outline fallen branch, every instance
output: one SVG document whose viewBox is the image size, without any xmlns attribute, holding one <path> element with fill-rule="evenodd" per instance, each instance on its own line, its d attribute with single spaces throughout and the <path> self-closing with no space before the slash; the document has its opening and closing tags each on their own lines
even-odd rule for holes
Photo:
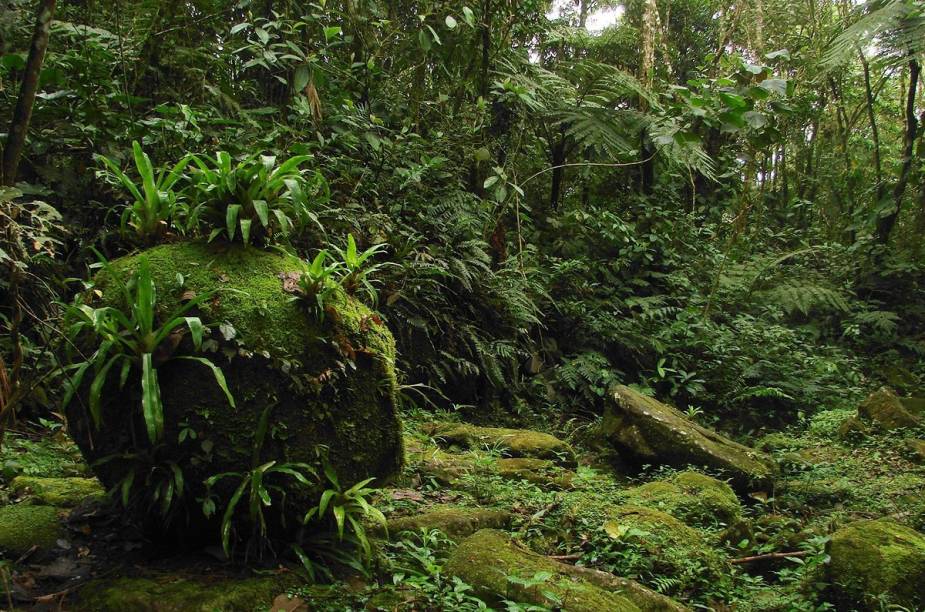
<svg viewBox="0 0 925 612">
<path fill-rule="evenodd" d="M 730 560 L 730 564 L 744 564 L 763 560 L 787 558 L 797 557 L 796 558 L 804 557 L 809 553 L 806 551 L 799 551 L 795 552 L 778 552 L 740 558 Z"/>
<path fill-rule="evenodd" d="M 547 555 L 547 559 L 560 560 L 577 560 L 581 558 L 582 554 L 576 553 L 577 554 L 555 555 Z"/>
</svg>

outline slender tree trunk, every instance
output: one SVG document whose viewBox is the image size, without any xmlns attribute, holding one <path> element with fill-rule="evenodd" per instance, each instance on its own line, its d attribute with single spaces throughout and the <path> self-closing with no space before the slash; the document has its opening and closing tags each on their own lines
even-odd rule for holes
<svg viewBox="0 0 925 612">
<path fill-rule="evenodd" d="M 15 181 L 30 122 L 39 82 L 40 73 L 49 39 L 51 23 L 55 12 L 56 0 L 41 0 L 29 54 L 17 103 L 13 113 L 0 169 L 0 184 L 12 185 Z"/>
<path fill-rule="evenodd" d="M 869 63 L 864 55 L 862 50 L 858 48 L 858 52 L 863 70 L 864 79 L 866 108 L 871 129 L 872 136 L 873 150 L 872 154 L 875 173 L 876 189 L 876 197 L 878 206 L 881 204 L 886 194 L 885 184 L 883 182 L 879 132 L 875 114 L 874 105 L 875 99 L 871 85 L 870 70 Z"/>
<path fill-rule="evenodd" d="M 920 71 L 920 66 L 917 60 L 913 58 L 908 61 L 910 70 L 908 90 L 905 106 L 905 121 L 904 142 L 900 172 L 892 193 L 893 199 L 893 208 L 889 215 L 880 218 L 877 228 L 877 239 L 879 243 L 884 245 L 888 243 L 890 235 L 895 225 L 901 210 L 902 199 L 911 173 L 914 149 L 918 126 L 918 122 L 915 112 L 916 94 Z"/>
</svg>

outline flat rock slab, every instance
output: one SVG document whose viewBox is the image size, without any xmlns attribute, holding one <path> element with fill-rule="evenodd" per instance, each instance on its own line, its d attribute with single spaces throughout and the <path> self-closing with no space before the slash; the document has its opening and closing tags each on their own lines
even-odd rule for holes
<svg viewBox="0 0 925 612">
<path fill-rule="evenodd" d="M 678 612 L 687 609 L 677 603 L 632 581 L 601 572 L 562 563 L 522 548 L 503 532 L 485 528 L 464 540 L 452 553 L 445 567 L 446 572 L 473 586 L 476 593 L 489 601 L 503 599 L 554 607 L 573 612 Z M 529 586 L 521 583 L 534 577 L 541 572 L 549 574 L 549 578 L 536 585 Z M 521 578 L 520 582 L 508 577 Z"/>
<path fill-rule="evenodd" d="M 524 457 L 550 460 L 565 466 L 576 466 L 574 450 L 567 443 L 549 434 L 530 430 L 484 427 L 480 427 L 468 424 L 447 422 L 436 422 L 424 425 L 423 431 L 442 444 L 449 446 L 456 445 L 464 448 L 487 449 L 497 450 L 507 457 Z"/>
<path fill-rule="evenodd" d="M 657 465 L 665 464 L 680 467 L 689 465 L 704 466 L 720 472 L 731 481 L 733 487 L 746 491 L 767 487 L 773 479 L 776 469 L 771 459 L 762 453 L 733 441 L 712 430 L 692 422 L 675 408 L 623 386 L 617 386 L 612 393 L 599 432 L 602 437 L 620 452 L 632 456 L 636 461 Z"/>
<path fill-rule="evenodd" d="M 503 529 L 509 525 L 512 517 L 510 512 L 495 509 L 464 507 L 445 505 L 439 505 L 414 515 L 388 519 L 389 534 L 395 535 L 403 531 L 414 531 L 438 529 L 454 540 L 458 540 L 470 535 L 481 529 L 488 528 Z"/>
</svg>

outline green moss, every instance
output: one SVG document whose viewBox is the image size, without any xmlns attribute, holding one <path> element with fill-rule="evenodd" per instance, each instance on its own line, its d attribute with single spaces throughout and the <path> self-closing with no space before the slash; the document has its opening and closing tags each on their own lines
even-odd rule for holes
<svg viewBox="0 0 925 612">
<path fill-rule="evenodd" d="M 575 475 L 572 471 L 561 468 L 552 461 L 544 459 L 526 458 L 503 458 L 496 461 L 496 470 L 498 475 L 505 479 L 512 480 L 524 480 L 542 487 L 561 489 L 567 489 L 571 487 Z"/>
<path fill-rule="evenodd" d="M 925 464 L 925 440 L 917 439 L 908 439 L 904 441 L 904 446 L 914 462 L 920 464 Z"/>
<path fill-rule="evenodd" d="M 38 546 L 42 548 L 49 548 L 54 546 L 57 540 L 63 536 L 63 531 L 56 508 L 49 506 L 36 506 L 24 504 L 0 507 L 0 550 L 15 556 L 19 556 L 27 551 L 33 546 Z"/>
<path fill-rule="evenodd" d="M 830 579 L 838 600 L 849 605 L 865 605 L 874 606 L 878 597 L 883 596 L 891 603 L 914 608 L 925 606 L 925 590 L 921 589 L 925 581 L 925 535 L 888 519 L 855 522 L 832 534 L 829 549 L 831 559 L 829 570 Z"/>
<path fill-rule="evenodd" d="M 567 443 L 547 433 L 528 430 L 484 427 L 458 423 L 440 422 L 428 424 L 424 428 L 425 432 L 444 444 L 461 446 L 465 448 L 488 448 L 497 450 L 508 456 L 547 459 L 566 465 L 575 465 L 574 451 Z"/>
<path fill-rule="evenodd" d="M 504 528 L 510 523 L 511 515 L 508 511 L 479 508 L 448 506 L 436 506 L 428 510 L 409 516 L 388 519 L 389 534 L 395 535 L 403 531 L 413 531 L 438 529 L 454 539 L 470 535 L 482 528 Z"/>
<path fill-rule="evenodd" d="M 251 612 L 256 609 L 267 610 L 275 598 L 296 582 L 292 578 L 266 577 L 210 580 L 206 579 L 193 579 L 177 576 L 164 576 L 156 578 L 123 578 L 93 581 L 84 586 L 78 594 L 76 610 L 90 612 L 124 612 L 129 610 L 141 612 Z"/>
<path fill-rule="evenodd" d="M 764 454 L 730 440 L 714 431 L 692 422 L 676 409 L 621 385 L 614 389 L 599 431 L 603 439 L 642 462 L 659 465 L 666 464 L 681 467 L 688 465 L 705 466 L 722 472 L 738 488 L 752 491 L 754 487 L 769 485 L 776 471 L 773 462 Z"/>
<path fill-rule="evenodd" d="M 629 581 L 620 581 L 614 577 L 624 588 L 619 588 L 618 583 L 611 583 L 608 588 L 590 579 L 588 570 L 557 562 L 519 547 L 506 535 L 496 530 L 484 529 L 463 541 L 451 555 L 445 567 L 446 572 L 473 586 L 476 594 L 490 600 L 505 599 L 539 605 L 551 605 L 575 612 L 598 612 L 602 610 L 617 612 L 633 612 L 637 610 L 666 611 L 684 609 L 674 602 Z M 535 585 L 518 584 L 517 580 L 528 581 L 542 573 L 549 574 L 548 578 Z"/>
<path fill-rule="evenodd" d="M 695 472 L 678 473 L 669 480 L 652 482 L 626 491 L 626 501 L 631 504 L 657 508 L 690 525 L 701 526 L 713 526 L 718 523 L 731 524 L 741 517 L 742 510 L 740 502 L 729 485 L 714 478 Z"/>
<path fill-rule="evenodd" d="M 86 499 L 91 498 L 102 499 L 106 493 L 97 479 L 93 478 L 82 478 L 78 477 L 66 478 L 50 478 L 27 476 L 19 476 L 12 481 L 11 487 L 19 496 L 27 495 L 44 504 L 60 507 L 74 507 Z"/>
<path fill-rule="evenodd" d="M 907 410 L 900 398 L 891 391 L 884 388 L 870 395 L 858 408 L 858 415 L 864 420 L 874 423 L 886 430 L 920 426 L 923 422 L 921 418 Z"/>
<path fill-rule="evenodd" d="M 373 311 L 339 291 L 334 295 L 322 321 L 284 287 L 306 267 L 296 257 L 235 245 L 188 242 L 163 245 L 113 262 L 96 278 L 95 302 L 123 308 L 120 286 L 139 265 L 140 257 L 147 258 L 157 290 L 161 319 L 193 296 L 216 290 L 214 296 L 200 304 L 197 313 L 211 329 L 206 355 L 222 369 L 237 404 L 234 410 L 203 366 L 183 360 L 168 360 L 157 367 L 165 415 L 165 444 L 158 459 L 175 462 L 183 468 L 190 504 L 204 493 L 202 482 L 215 473 L 250 469 L 257 423 L 267 409 L 272 427 L 263 442 L 260 462 L 283 461 L 310 463 L 321 473 L 321 445 L 344 487 L 374 475 L 382 485 L 399 473 L 403 460 L 401 426 L 397 411 L 394 339 Z M 114 387 L 106 392 L 101 431 L 91 426 L 78 401 L 70 405 L 68 419 L 73 435 L 104 485 L 111 488 L 124 474 L 121 462 L 95 463 L 102 457 L 135 451 L 136 441 L 145 439 L 140 409 L 127 411 L 125 406 L 138 405 L 136 385 L 121 391 Z M 311 490 L 290 488 L 287 507 L 300 514 L 321 493 L 322 484 Z M 198 434 L 178 443 L 181 422 Z M 181 354 L 193 351 L 190 339 L 183 339 L 177 349 Z M 203 443 L 210 445 L 203 460 Z"/>
</svg>

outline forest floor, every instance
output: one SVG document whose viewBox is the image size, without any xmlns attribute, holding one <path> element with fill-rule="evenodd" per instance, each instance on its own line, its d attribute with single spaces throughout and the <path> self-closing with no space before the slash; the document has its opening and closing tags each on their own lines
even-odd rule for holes
<svg viewBox="0 0 925 612">
<path fill-rule="evenodd" d="M 838 528 L 856 519 L 889 517 L 920 529 L 925 518 L 925 458 L 906 442 L 911 432 L 873 434 L 845 439 L 838 430 L 854 411 L 824 411 L 789 430 L 746 441 L 772 455 L 782 470 L 772 490 L 736 496 L 724 483 L 698 477 L 688 470 L 620 465 L 609 452 L 596 448 L 580 430 L 567 437 L 574 452 L 512 452 L 492 430 L 483 430 L 478 443 L 453 443 L 433 434 L 432 415 L 405 415 L 406 468 L 401 479 L 381 492 L 377 505 L 389 517 L 390 537 L 376 541 L 376 560 L 366 574 L 344 569 L 332 585 L 309 585 L 295 565 L 271 563 L 249 570 L 224 560 L 219 547 L 179 555 L 165 555 L 162 543 L 147 541 L 104 503 L 75 447 L 61 430 L 8 434 L 0 458 L 5 483 L 0 494 L 0 546 L 19 537 L 19 548 L 3 562 L 3 581 L 10 593 L 5 604 L 14 609 L 172 610 L 345 610 L 480 609 L 478 572 L 457 568 L 453 579 L 445 569 L 458 543 L 481 528 L 496 529 L 514 539 L 514 547 L 541 561 L 505 576 L 507 596 L 485 598 L 492 607 L 511 610 L 556 609 L 556 589 L 544 587 L 561 564 L 591 567 L 634 580 L 691 608 L 725 610 L 814 610 L 830 608 L 825 569 L 829 535 Z M 23 519 L 4 525 L 3 513 L 22 507 L 46 509 L 44 531 L 30 532 Z M 620 509 L 640 507 L 656 511 L 621 513 Z"/>
</svg>

